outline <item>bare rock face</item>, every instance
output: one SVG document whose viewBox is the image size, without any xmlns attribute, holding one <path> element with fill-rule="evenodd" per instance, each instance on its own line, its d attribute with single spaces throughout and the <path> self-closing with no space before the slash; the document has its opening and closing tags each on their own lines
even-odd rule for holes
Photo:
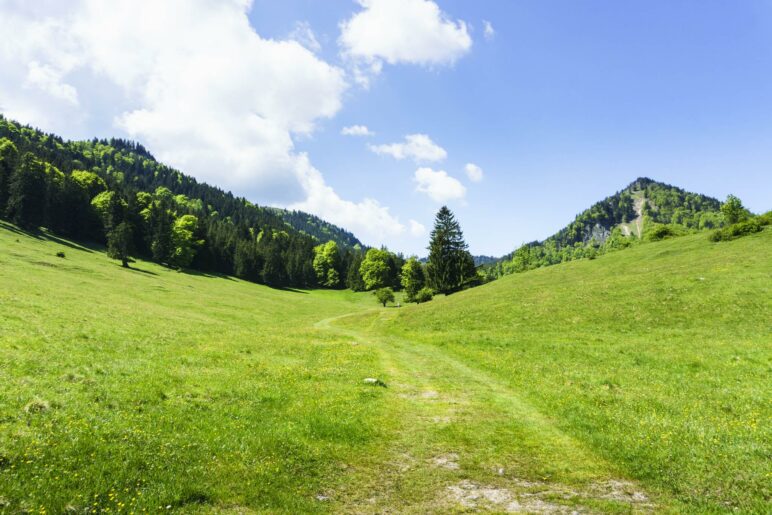
<svg viewBox="0 0 772 515">
<path fill-rule="evenodd" d="M 584 240 L 585 244 L 593 240 L 594 240 L 600 244 L 603 244 L 609 237 L 611 233 L 610 229 L 605 227 L 598 223 L 596 223 L 593 227 L 589 229 L 585 235 Z"/>
</svg>

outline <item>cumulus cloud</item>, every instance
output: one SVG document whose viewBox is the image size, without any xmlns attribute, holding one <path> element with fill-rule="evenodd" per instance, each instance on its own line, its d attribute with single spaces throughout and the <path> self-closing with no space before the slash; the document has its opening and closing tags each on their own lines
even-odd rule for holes
<svg viewBox="0 0 772 515">
<path fill-rule="evenodd" d="M 466 188 L 456 179 L 448 175 L 445 171 L 441 170 L 436 171 L 427 167 L 423 167 L 416 170 L 414 177 L 414 181 L 416 184 L 416 191 L 426 194 L 433 200 L 439 203 L 464 198 L 466 194 Z"/>
<path fill-rule="evenodd" d="M 42 65 L 35 61 L 31 61 L 28 66 L 27 80 L 26 84 L 32 87 L 36 87 L 56 98 L 77 106 L 79 102 L 76 89 L 71 85 L 63 82 L 62 71 L 54 68 L 48 65 Z"/>
<path fill-rule="evenodd" d="M 478 182 L 482 181 L 483 177 L 483 170 L 479 166 L 472 163 L 467 163 L 465 166 L 465 172 L 468 178 L 472 182 Z"/>
<path fill-rule="evenodd" d="M 396 159 L 401 160 L 408 158 L 412 159 L 416 162 L 436 162 L 444 160 L 447 156 L 446 150 L 432 141 L 428 135 L 422 134 L 412 134 L 406 136 L 404 142 L 400 143 L 373 145 L 369 146 L 370 150 L 379 155 L 390 155 Z"/>
<path fill-rule="evenodd" d="M 6 115 L 62 133 L 77 113 L 84 112 L 86 117 L 112 119 L 115 126 L 143 142 L 160 159 L 191 175 L 264 203 L 301 206 L 336 223 L 359 229 L 371 241 L 380 242 L 381 235 L 400 233 L 406 229 L 387 209 L 369 198 L 357 203 L 339 198 L 304 154 L 296 152 L 293 137 L 312 133 L 319 121 L 333 117 L 340 109 L 347 86 L 344 70 L 326 62 L 313 54 L 315 37 L 307 25 L 298 25 L 291 40 L 263 39 L 248 22 L 249 0 L 118 0 L 74 0 L 70 2 L 1 2 L 0 12 L 0 107 Z"/>
<path fill-rule="evenodd" d="M 420 237 L 426 234 L 426 227 L 422 224 L 416 221 L 411 219 L 409 222 L 409 228 L 410 234 L 414 237 Z"/>
<path fill-rule="evenodd" d="M 483 28 L 484 28 L 483 32 L 485 39 L 489 41 L 493 39 L 494 38 L 496 33 L 491 23 L 492 22 L 486 21 L 488 20 L 483 20 Z"/>
<path fill-rule="evenodd" d="M 432 0 L 357 0 L 362 9 L 340 25 L 341 32 L 339 42 L 343 55 L 355 62 L 355 76 L 360 83 L 367 86 L 368 74 L 379 74 L 383 62 L 390 64 L 406 63 L 428 66 L 453 64 L 457 59 L 467 53 L 473 44 L 465 22 L 461 20 L 453 21 Z"/>
<path fill-rule="evenodd" d="M 375 133 L 369 130 L 368 126 L 360 125 L 354 125 L 341 128 L 341 134 L 348 136 L 365 136 L 367 137 L 376 135 Z"/>
<path fill-rule="evenodd" d="M 383 242 L 383 236 L 396 236 L 404 233 L 405 227 L 399 220 L 390 213 L 389 209 L 373 199 L 367 198 L 357 203 L 343 199 L 329 186 L 325 182 L 320 172 L 312 167 L 306 155 L 302 154 L 299 159 L 304 169 L 303 177 L 304 189 L 308 194 L 305 200 L 292 204 L 290 208 L 314 213 L 326 220 L 341 226 L 363 237 L 367 241 Z"/>
</svg>

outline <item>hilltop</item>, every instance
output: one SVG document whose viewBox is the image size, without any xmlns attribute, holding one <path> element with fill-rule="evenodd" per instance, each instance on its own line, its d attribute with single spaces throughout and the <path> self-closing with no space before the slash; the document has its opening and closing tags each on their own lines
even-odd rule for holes
<svg viewBox="0 0 772 515">
<path fill-rule="evenodd" d="M 665 235 L 678 235 L 699 230 L 717 228 L 723 225 L 719 200 L 647 178 L 638 178 L 620 191 L 596 203 L 581 213 L 567 226 L 545 240 L 526 243 L 515 251 L 503 257 L 492 266 L 487 268 L 487 275 L 494 277 L 587 257 L 592 258 L 609 251 L 618 250 L 633 245 L 647 237 L 659 239 Z M 663 226 L 658 236 L 653 236 L 657 228 Z"/>
</svg>

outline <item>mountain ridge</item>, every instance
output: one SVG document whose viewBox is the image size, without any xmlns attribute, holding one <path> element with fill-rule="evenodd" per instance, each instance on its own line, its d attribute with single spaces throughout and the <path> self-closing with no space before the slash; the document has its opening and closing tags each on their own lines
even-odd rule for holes
<svg viewBox="0 0 772 515">
<path fill-rule="evenodd" d="M 487 274 L 489 278 L 586 257 L 594 258 L 599 253 L 626 247 L 645 238 L 647 228 L 667 225 L 673 233 L 720 227 L 724 224 L 720 211 L 721 202 L 713 197 L 688 191 L 678 187 L 646 177 L 638 177 L 621 190 L 602 199 L 580 213 L 566 226 L 547 238 L 526 243 L 487 267 Z"/>
</svg>

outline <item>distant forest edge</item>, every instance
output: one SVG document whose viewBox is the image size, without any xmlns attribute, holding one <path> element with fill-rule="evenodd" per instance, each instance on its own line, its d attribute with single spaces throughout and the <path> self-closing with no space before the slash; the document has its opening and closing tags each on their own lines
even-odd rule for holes
<svg viewBox="0 0 772 515">
<path fill-rule="evenodd" d="M 122 139 L 71 141 L 10 120 L 0 115 L 0 217 L 30 231 L 44 227 L 53 233 L 81 241 L 92 241 L 107 245 L 108 254 L 128 267 L 132 256 L 143 257 L 173 267 L 234 276 L 275 287 L 326 288 L 349 288 L 356 291 L 380 290 L 385 305 L 392 289 L 405 289 L 407 301 L 428 301 L 435 292 L 450 293 L 495 279 L 500 276 L 578 259 L 587 259 L 644 242 L 682 235 L 693 231 L 715 229 L 711 236 L 714 241 L 733 238 L 757 231 L 770 222 L 770 213 L 757 218 L 747 211 L 736 197 L 730 195 L 725 203 L 643 177 L 579 214 L 571 224 L 546 240 L 528 243 L 501 259 L 469 254 L 459 223 L 445 206 L 438 212 L 426 260 L 409 259 L 384 249 L 366 249 L 353 234 L 307 213 L 260 206 L 188 176 L 159 162 L 140 144 Z"/>
<path fill-rule="evenodd" d="M 15 122 L 0 115 L 0 216 L 28 229 L 43 226 L 55 233 L 75 239 L 110 244 L 109 236 L 115 236 L 114 254 L 143 256 L 168 265 L 236 276 L 274 286 L 315 287 L 319 282 L 313 268 L 314 250 L 320 243 L 333 242 L 340 248 L 340 266 L 344 280 L 351 263 L 361 259 L 362 244 L 353 234 L 307 213 L 259 206 L 190 177 L 159 162 L 140 144 L 120 139 L 80 141 L 70 141 Z M 130 241 L 117 242 L 128 234 L 130 230 Z"/>
<path fill-rule="evenodd" d="M 714 198 L 691 192 L 647 178 L 638 178 L 624 189 L 598 202 L 578 215 L 573 222 L 545 240 L 526 243 L 494 263 L 484 265 L 482 269 L 486 280 L 491 280 L 501 276 L 578 259 L 593 259 L 605 253 L 626 248 L 647 241 L 655 241 L 703 230 L 716 229 L 735 224 L 746 222 L 754 216 L 743 207 L 739 199 L 730 195 L 724 203 Z M 734 232 L 748 231 L 753 232 L 768 224 L 769 214 L 741 227 L 734 228 Z M 722 239 L 721 232 L 717 230 L 715 239 Z"/>
</svg>

